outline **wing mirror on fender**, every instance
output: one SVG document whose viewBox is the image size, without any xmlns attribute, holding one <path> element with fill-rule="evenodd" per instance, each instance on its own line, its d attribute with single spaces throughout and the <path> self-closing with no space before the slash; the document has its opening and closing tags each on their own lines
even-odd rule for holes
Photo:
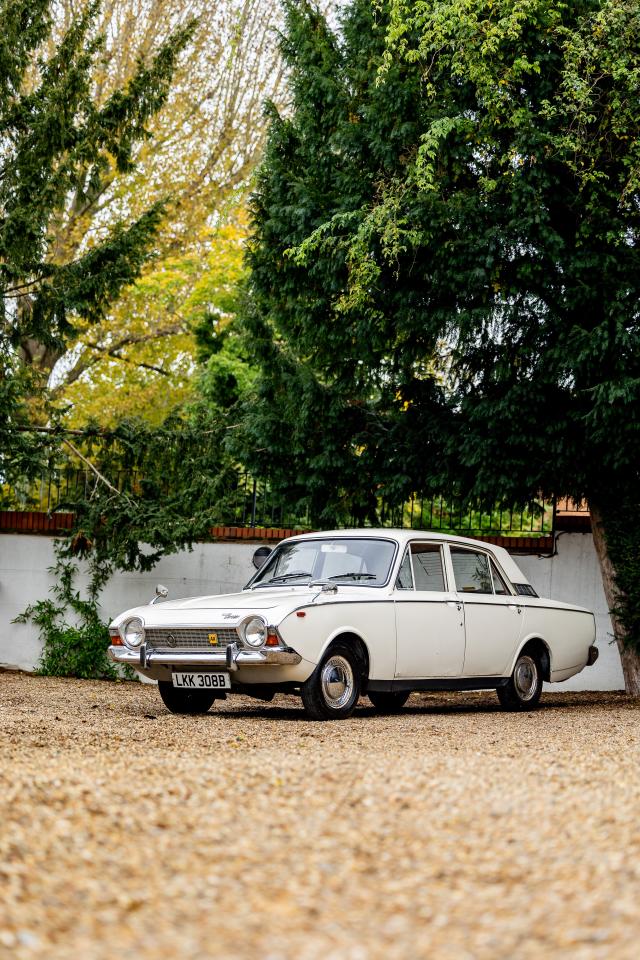
<svg viewBox="0 0 640 960">
<path fill-rule="evenodd" d="M 155 589 L 155 595 L 151 600 L 149 605 L 153 605 L 161 599 L 166 599 L 168 595 L 168 588 L 162 585 L 163 584 L 158 584 Z"/>
</svg>

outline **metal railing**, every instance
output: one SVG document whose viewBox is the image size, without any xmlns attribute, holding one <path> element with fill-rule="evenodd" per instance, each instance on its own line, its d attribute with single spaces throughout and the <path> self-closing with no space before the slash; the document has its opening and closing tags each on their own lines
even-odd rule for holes
<svg viewBox="0 0 640 960">
<path fill-rule="evenodd" d="M 586 509 L 586 505 L 577 508 L 570 501 L 554 502 L 540 499 L 520 508 L 460 499 L 452 496 L 421 497 L 414 495 L 405 502 L 395 504 L 381 496 L 367 518 L 346 516 L 337 526 L 372 526 L 432 530 L 471 535 L 532 536 L 537 537 L 553 534 L 555 514 L 559 509 Z M 310 502 L 305 499 L 292 503 L 274 491 L 269 483 L 239 471 L 229 484 L 220 503 L 220 514 L 216 521 L 219 525 L 257 528 L 310 529 L 312 525 Z M 11 511 L 36 511 L 52 515 L 58 511 L 71 509 L 70 505 L 79 500 L 90 498 L 96 485 L 103 482 L 87 468 L 64 468 L 50 470 L 37 481 L 28 484 L 0 487 L 0 509 Z M 107 478 L 110 484 L 118 490 L 128 490 L 135 494 L 145 479 L 131 471 L 116 471 Z"/>
<path fill-rule="evenodd" d="M 407 503 L 394 507 L 383 506 L 381 512 L 381 526 L 393 526 L 413 529 L 436 530 L 450 533 L 513 536 L 539 536 L 550 535 L 553 531 L 554 509 L 552 501 L 533 501 L 525 507 L 518 508 L 500 503 L 488 504 L 481 501 L 442 496 L 422 498 L 413 495 Z"/>
<path fill-rule="evenodd" d="M 587 502 L 583 500 L 578 502 L 570 498 L 565 497 L 556 499 L 556 514 L 561 514 L 567 516 L 583 516 L 589 513 L 589 507 Z"/>
</svg>

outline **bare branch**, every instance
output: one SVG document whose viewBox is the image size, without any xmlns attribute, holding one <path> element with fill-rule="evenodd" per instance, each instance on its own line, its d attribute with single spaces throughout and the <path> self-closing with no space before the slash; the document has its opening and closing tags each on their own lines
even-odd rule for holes
<svg viewBox="0 0 640 960">
<path fill-rule="evenodd" d="M 69 447 L 74 454 L 87 465 L 100 480 L 114 493 L 119 496 L 122 496 L 121 492 L 110 483 L 97 469 L 67 438 L 63 437 L 62 442 Z"/>
</svg>

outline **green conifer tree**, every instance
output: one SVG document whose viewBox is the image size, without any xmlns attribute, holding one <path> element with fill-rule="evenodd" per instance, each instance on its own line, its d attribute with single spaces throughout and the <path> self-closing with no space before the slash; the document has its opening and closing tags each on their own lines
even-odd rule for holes
<svg viewBox="0 0 640 960">
<path fill-rule="evenodd" d="M 587 498 L 628 691 L 640 695 L 640 591 L 638 587 L 640 420 L 640 116 L 637 109 L 640 69 L 640 10 L 633 0 L 448 0 L 438 3 L 352 0 L 337 35 L 306 2 L 291 0 L 285 49 L 291 70 L 292 112 L 289 118 L 275 116 L 255 201 L 256 236 L 251 250 L 251 306 L 245 322 L 262 366 L 259 393 L 247 408 L 240 438 L 244 456 L 296 489 L 312 492 L 319 522 L 339 514 L 341 496 L 366 513 L 378 491 L 421 492 L 435 488 L 522 502 L 541 494 Z"/>
</svg>

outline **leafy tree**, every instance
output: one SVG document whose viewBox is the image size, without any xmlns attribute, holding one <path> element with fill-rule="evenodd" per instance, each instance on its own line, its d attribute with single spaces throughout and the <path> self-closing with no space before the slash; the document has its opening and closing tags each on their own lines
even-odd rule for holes
<svg viewBox="0 0 640 960">
<path fill-rule="evenodd" d="M 554 494 L 588 500 L 628 691 L 640 695 L 640 596 L 637 574 L 640 363 L 639 337 L 640 119 L 637 109 L 640 69 L 640 9 L 630 0 L 445 0 L 437 4 L 351 0 L 339 37 L 307 3 L 290 3 L 284 48 L 291 70 L 292 116 L 286 120 L 275 112 L 254 206 L 257 233 L 250 253 L 252 305 L 245 322 L 261 365 L 256 402 L 247 405 L 241 445 L 258 465 L 313 491 L 321 519 L 340 507 L 338 492 L 357 488 L 365 508 L 380 490 L 420 491 L 453 484 L 459 492 L 516 501 Z"/>
<path fill-rule="evenodd" d="M 162 219 L 165 205 L 161 199 L 129 218 L 124 210 L 89 241 L 83 237 L 67 257 L 55 248 L 56 228 L 70 201 L 81 209 L 100 187 L 107 169 L 122 177 L 134 170 L 135 148 L 149 136 L 148 123 L 166 99 L 177 56 L 189 40 L 193 28 L 189 24 L 174 31 L 152 58 L 139 62 L 127 85 L 116 89 L 97 107 L 93 97 L 94 76 L 101 62 L 103 40 L 94 28 L 100 6 L 88 3 L 82 15 L 71 21 L 59 44 L 45 52 L 52 27 L 52 4 L 44 0 L 28 3 L 17 0 L 1 0 L 0 11 L 3 33 L 0 49 L 0 112 L 2 177 L 0 183 L 0 332 L 4 353 L 47 369 L 73 336 L 73 319 L 98 322 L 121 290 L 139 275 Z"/>
<path fill-rule="evenodd" d="M 207 261 L 220 257 L 220 223 L 236 221 L 235 210 L 262 149 L 266 124 L 261 105 L 265 96 L 278 99 L 282 75 L 275 28 L 280 17 L 275 0 L 116 0 L 98 10 L 94 29 L 105 37 L 103 54 L 96 68 L 90 93 L 95 109 L 100 109 L 114 93 L 133 80 L 140 60 L 149 61 L 169 42 L 176 24 L 196 17 L 191 40 L 175 64 L 165 104 L 147 123 L 151 136 L 136 143 L 134 164 L 124 177 L 113 161 L 105 165 L 79 203 L 71 193 L 50 229 L 49 258 L 56 262 L 72 259 L 124 213 L 133 219 L 157 202 L 167 202 L 166 214 L 155 236 L 153 264 L 145 267 L 140 284 L 125 289 L 98 321 L 72 318 L 65 346 L 51 352 L 31 350 L 24 359 L 49 380 L 48 394 L 63 408 L 73 404 L 70 420 L 86 422 L 105 394 L 117 397 L 118 412 L 148 415 L 157 422 L 188 394 L 195 352 L 187 303 L 200 286 Z M 86 1 L 61 0 L 56 6 L 48 48 L 52 52 Z M 87 411 L 77 402 L 88 399 Z"/>
<path fill-rule="evenodd" d="M 68 364 L 63 378 L 50 386 L 49 393 L 56 408 L 63 412 L 65 425 L 80 427 L 93 420 L 110 429 L 120 421 L 136 415 L 157 426 L 181 406 L 195 400 L 195 384 L 208 373 L 201 367 L 213 352 L 218 358 L 217 363 L 236 362 L 235 338 L 227 336 L 237 308 L 238 289 L 243 273 L 242 259 L 246 232 L 246 217 L 240 207 L 214 228 L 206 227 L 198 245 L 194 239 L 184 252 L 174 256 L 167 254 L 145 266 L 138 281 L 121 294 L 98 330 L 90 323 L 77 321 L 78 338 L 73 351 L 75 361 Z"/>
</svg>

